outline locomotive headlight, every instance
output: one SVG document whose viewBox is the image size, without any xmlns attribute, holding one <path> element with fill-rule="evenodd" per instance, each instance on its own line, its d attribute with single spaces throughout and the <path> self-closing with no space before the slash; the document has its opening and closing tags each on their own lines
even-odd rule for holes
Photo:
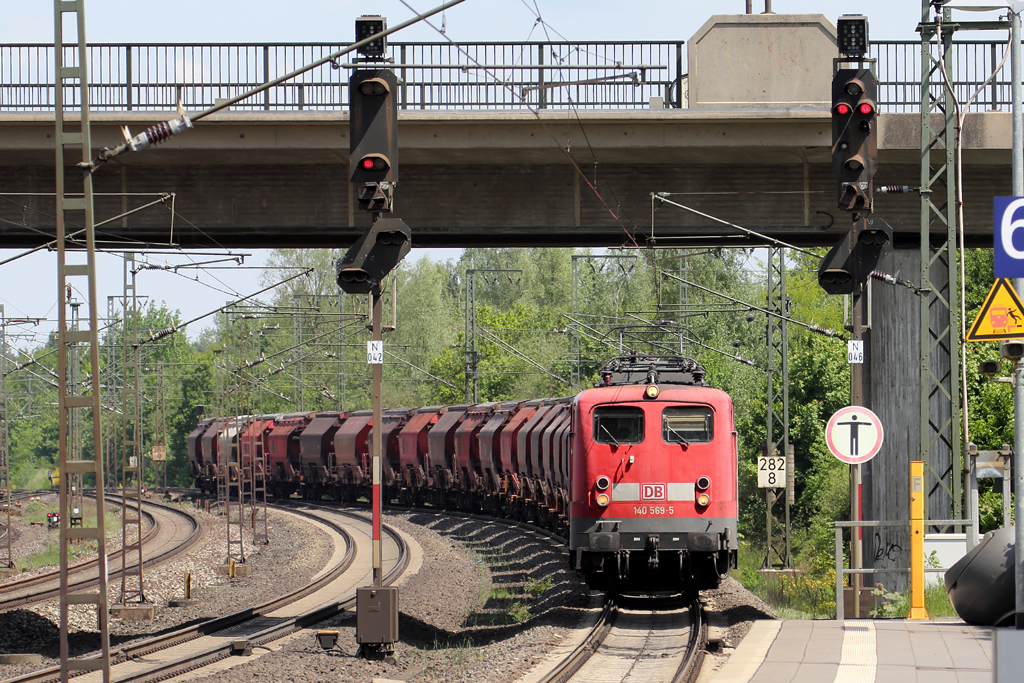
<svg viewBox="0 0 1024 683">
<path fill-rule="evenodd" d="M 710 497 L 708 493 L 702 492 L 697 496 L 696 501 L 699 506 L 703 507 L 707 507 L 710 502 Z"/>
<path fill-rule="evenodd" d="M 599 491 L 605 491 L 610 485 L 610 481 L 608 477 L 604 475 L 600 475 L 597 479 L 595 483 L 596 487 Z"/>
<path fill-rule="evenodd" d="M 596 498 L 597 504 L 602 507 L 606 507 L 610 501 L 610 496 L 606 493 L 600 493 Z"/>
<path fill-rule="evenodd" d="M 658 397 L 660 391 L 658 385 L 648 385 L 645 391 L 645 397 L 649 399 L 654 399 Z"/>
<path fill-rule="evenodd" d="M 705 476 L 702 476 L 697 479 L 696 484 L 696 489 L 704 491 L 710 488 L 711 482 L 709 477 Z"/>
</svg>

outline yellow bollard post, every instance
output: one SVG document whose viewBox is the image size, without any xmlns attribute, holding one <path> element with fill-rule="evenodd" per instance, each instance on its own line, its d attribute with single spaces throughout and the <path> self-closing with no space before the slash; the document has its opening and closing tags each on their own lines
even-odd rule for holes
<svg viewBox="0 0 1024 683">
<path fill-rule="evenodd" d="M 924 463 L 920 461 L 910 461 L 910 508 L 911 554 L 911 607 L 909 619 L 914 620 L 923 620 L 929 618 L 925 607 L 924 586 L 924 512 L 925 508 L 924 475 Z"/>
</svg>

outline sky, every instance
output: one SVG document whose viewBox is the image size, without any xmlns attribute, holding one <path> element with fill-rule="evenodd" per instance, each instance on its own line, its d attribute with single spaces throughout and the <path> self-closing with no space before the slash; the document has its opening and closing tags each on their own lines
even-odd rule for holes
<svg viewBox="0 0 1024 683">
<path fill-rule="evenodd" d="M 352 40 L 354 17 L 365 14 L 382 14 L 393 27 L 414 15 L 400 0 L 361 1 L 343 0 L 175 0 L 154 13 L 150 4 L 131 0 L 86 0 L 86 34 L 90 43 L 273 42 L 336 42 Z M 686 40 L 709 19 L 712 11 L 722 14 L 744 13 L 745 1 L 646 0 L 642 3 L 619 0 L 467 0 L 443 14 L 444 35 L 455 41 L 598 40 Z M 182 319 L 190 319 L 260 288 L 258 266 L 266 262 L 267 252 L 249 249 L 244 270 L 220 270 L 191 281 L 180 275 L 145 270 L 139 277 L 138 292 L 181 312 Z M 8 316 L 57 318 L 56 253 L 40 252 L 0 267 L 0 299 Z M 774 13 L 821 13 L 834 20 L 843 13 L 863 13 L 869 17 L 871 39 L 913 40 L 922 5 L 916 0 L 866 0 L 854 3 L 831 0 L 774 0 Z M 6 3 L 0 29 L 0 43 L 53 43 L 53 3 L 23 1 Z M 122 258 L 114 255 L 101 255 L 98 262 L 100 315 L 104 315 L 107 297 L 122 292 Z M 423 24 L 408 28 L 391 38 L 397 41 L 439 41 L 445 38 Z M 21 347 L 44 339 L 52 324 L 26 327 L 28 335 L 17 340 Z M 410 258 L 426 257 L 437 259 L 457 257 L 459 250 L 414 250 Z M 441 0 L 405 0 L 421 13 L 439 4 Z M 19 252 L 0 249 L 0 262 Z M 764 11 L 764 0 L 754 0 L 754 13 Z M 189 330 L 190 338 L 200 334 L 202 324 Z"/>
</svg>

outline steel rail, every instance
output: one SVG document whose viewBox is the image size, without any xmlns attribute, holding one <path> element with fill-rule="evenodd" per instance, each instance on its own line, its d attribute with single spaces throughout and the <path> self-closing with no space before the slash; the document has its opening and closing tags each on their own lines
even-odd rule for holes
<svg viewBox="0 0 1024 683">
<path fill-rule="evenodd" d="M 202 668 L 216 662 L 233 656 L 233 643 L 227 643 L 211 646 L 200 652 L 190 654 L 185 658 L 161 664 L 132 675 L 117 678 L 118 683 L 153 681 L 163 680 Z M 246 637 L 252 647 L 259 647 L 331 617 L 347 609 L 354 609 L 357 599 L 353 596 L 344 600 L 328 604 L 296 617 L 292 617 L 251 634 Z M 408 566 L 409 556 L 407 547 L 400 535 L 391 527 L 384 527 L 385 532 L 392 536 L 399 548 L 399 560 L 383 579 L 386 586 L 400 576 Z M 291 512 L 306 516 L 339 529 L 348 542 L 347 563 L 343 562 L 346 570 L 355 559 L 355 546 L 348 534 L 328 520 L 291 507 Z M 305 596 L 327 585 L 342 574 L 343 570 L 321 578 L 315 590 L 302 589 Z M 316 505 L 305 505 L 332 513 L 354 517 L 364 522 L 368 521 L 360 515 Z M 279 605 L 261 611 L 270 612 L 291 602 L 287 597 L 278 599 Z"/>
<path fill-rule="evenodd" d="M 59 577 L 59 570 L 54 570 L 38 575 L 0 584 L 0 596 L 34 586 L 54 581 Z M 59 587 L 6 600 L 0 599 L 0 613 L 26 605 L 56 597 L 59 593 Z M 160 531 L 159 523 L 151 513 L 143 512 L 150 521 L 150 528 L 141 540 L 144 545 L 155 537 Z M 93 558 L 69 567 L 69 571 L 75 574 L 80 574 L 97 566 L 98 558 Z M 192 537 L 197 537 L 199 529 L 198 522 L 190 516 L 168 507 L 146 501 L 148 505 L 152 505 L 170 510 L 192 520 L 194 526 L 193 533 L 186 542 L 186 548 L 195 542 Z M 98 578 L 72 582 L 69 586 L 76 590 L 89 587 L 95 584 Z M 153 560 L 162 561 L 172 555 L 174 548 L 169 551 L 143 562 L 143 567 L 152 566 Z M 123 548 L 113 553 L 107 553 L 108 563 L 116 560 L 123 555 Z M 120 578 L 121 569 L 111 573 L 111 578 Z"/>
<path fill-rule="evenodd" d="M 111 651 L 112 666 L 149 655 L 192 640 L 238 626 L 293 603 L 325 587 L 347 571 L 355 561 L 356 549 L 351 537 L 342 527 L 330 520 L 294 507 L 274 505 L 279 509 L 286 509 L 291 513 L 310 518 L 331 528 L 346 540 L 347 550 L 341 561 L 327 572 L 302 588 L 257 606 L 245 609 L 166 634 L 123 646 Z M 137 673 L 115 678 L 120 683 L 131 681 L 164 680 L 208 665 L 216 661 L 232 656 L 232 642 L 227 642 L 181 658 L 163 663 Z M 355 596 L 348 599 L 323 606 L 300 616 L 287 619 L 270 627 L 249 635 L 248 639 L 252 645 L 262 645 L 355 606 Z M 389 527 L 384 530 L 395 539 L 400 551 L 399 561 L 385 578 L 388 583 L 393 582 L 408 566 L 408 548 L 397 532 Z M 40 683 L 59 680 L 59 667 L 51 667 L 5 681 L 5 683 Z M 366 522 L 359 514 L 326 508 L 333 513 L 353 517 Z"/>
<path fill-rule="evenodd" d="M 538 683 L 566 683 L 599 648 L 610 631 L 618 612 L 618 606 L 612 597 L 606 601 L 601 613 L 582 643 L 539 680 Z M 699 676 L 704 659 L 707 641 L 707 627 L 703 607 L 698 598 L 693 598 L 689 606 L 692 622 L 688 638 L 687 651 L 678 670 L 672 679 L 672 683 L 694 683 Z M 432 511 L 441 515 L 473 519 L 536 532 L 553 540 L 566 543 L 566 538 L 543 527 L 526 522 L 490 517 L 485 515 L 455 511 L 433 510 L 429 508 L 389 505 L 387 509 L 419 512 Z"/>
<path fill-rule="evenodd" d="M 618 612 L 617 608 L 613 600 L 609 599 L 606 603 L 599 618 L 583 642 L 546 674 L 539 679 L 538 683 L 564 683 L 572 678 L 575 674 L 601 646 L 611 629 Z"/>
<path fill-rule="evenodd" d="M 618 615 L 618 606 L 613 599 L 609 599 L 597 621 L 585 638 L 572 652 L 559 662 L 547 673 L 539 679 L 538 683 L 568 683 L 595 653 L 599 652 L 606 638 L 611 631 Z M 670 683 L 695 683 L 700 674 L 707 640 L 707 631 L 702 606 L 698 598 L 694 598 L 689 602 L 688 611 L 691 621 L 685 654 Z"/>
<path fill-rule="evenodd" d="M 700 675 L 705 655 L 707 643 L 707 626 L 703 606 L 698 598 L 693 598 L 690 608 L 690 612 L 693 622 L 690 630 L 688 642 L 688 652 L 671 683 L 695 683 Z"/>
</svg>

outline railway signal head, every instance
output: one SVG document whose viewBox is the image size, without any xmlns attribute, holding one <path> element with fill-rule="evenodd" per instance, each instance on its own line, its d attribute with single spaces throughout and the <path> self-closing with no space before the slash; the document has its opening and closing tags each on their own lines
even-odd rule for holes
<svg viewBox="0 0 1024 683">
<path fill-rule="evenodd" d="M 979 365 L 979 373 L 989 378 L 995 377 L 997 375 L 1002 371 L 1002 361 L 998 360 L 982 360 Z"/>
<path fill-rule="evenodd" d="M 350 80 L 349 92 L 350 104 L 350 181 L 362 187 L 358 197 L 360 209 L 378 212 L 392 210 L 391 193 L 398 180 L 397 105 L 396 101 L 397 79 L 394 73 L 387 69 L 368 69 L 354 72 Z"/>
<path fill-rule="evenodd" d="M 337 283 L 344 292 L 351 294 L 366 294 L 378 289 L 382 281 L 408 253 L 411 247 L 411 230 L 400 218 L 379 218 L 364 235 L 359 238 L 342 258 L 336 262 L 336 271 Z"/>
<path fill-rule="evenodd" d="M 870 212 L 872 208 L 872 178 L 877 169 L 877 82 L 870 69 L 839 69 L 835 75 L 832 85 L 832 157 L 833 169 L 839 181 L 839 208 L 864 213 Z"/>
<path fill-rule="evenodd" d="M 855 222 L 850 231 L 845 235 L 838 242 L 819 263 L 818 272 L 819 285 L 830 295 L 857 293 L 881 259 L 891 251 L 892 237 L 891 227 L 880 219 L 863 219 Z"/>
<path fill-rule="evenodd" d="M 849 57 L 863 57 L 868 51 L 868 21 L 865 15 L 842 15 L 837 22 L 837 45 L 840 54 Z"/>
<path fill-rule="evenodd" d="M 378 15 L 365 15 L 355 19 L 355 40 L 359 42 L 387 30 L 387 21 L 385 17 Z M 370 57 L 381 57 L 385 55 L 387 46 L 386 37 L 381 37 L 356 50 L 359 54 Z"/>
</svg>

